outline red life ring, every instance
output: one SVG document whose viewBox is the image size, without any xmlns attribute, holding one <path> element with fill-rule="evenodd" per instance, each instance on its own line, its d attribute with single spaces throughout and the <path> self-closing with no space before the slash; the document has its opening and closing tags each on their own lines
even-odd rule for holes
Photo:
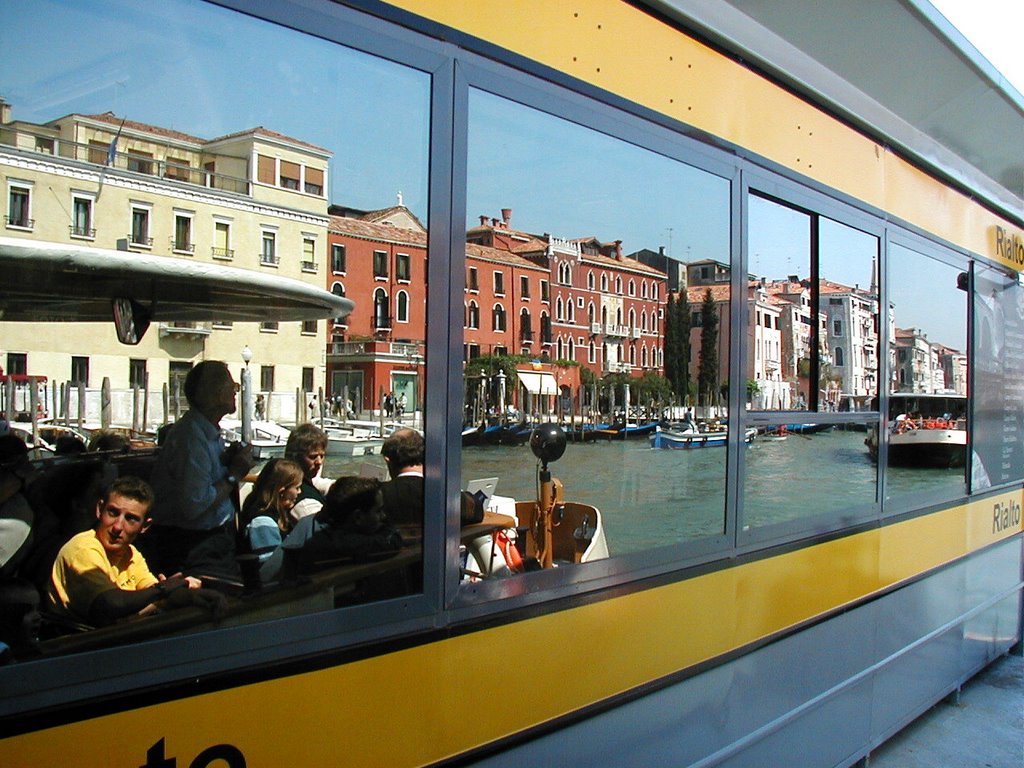
<svg viewBox="0 0 1024 768">
<path fill-rule="evenodd" d="M 514 542 L 508 535 L 507 530 L 497 530 L 492 535 L 494 543 L 502 554 L 505 560 L 506 565 L 512 573 L 519 573 L 523 571 L 523 560 Z"/>
</svg>

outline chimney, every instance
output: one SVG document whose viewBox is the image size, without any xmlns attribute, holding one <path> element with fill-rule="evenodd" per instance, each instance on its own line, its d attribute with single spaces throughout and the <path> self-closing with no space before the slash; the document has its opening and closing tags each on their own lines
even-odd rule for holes
<svg viewBox="0 0 1024 768">
<path fill-rule="evenodd" d="M 481 227 L 482 226 L 486 226 L 488 221 L 488 217 L 485 215 L 480 215 L 479 218 Z"/>
<path fill-rule="evenodd" d="M 501 214 L 503 222 L 506 228 L 510 227 L 512 212 L 512 208 L 501 208 Z"/>
<path fill-rule="evenodd" d="M 621 249 L 622 241 L 620 240 L 614 241 L 615 249 L 615 256 L 616 260 L 621 261 L 623 260 L 622 247 Z"/>
<path fill-rule="evenodd" d="M 498 226 L 499 220 L 496 218 L 491 218 L 490 220 L 491 226 L 497 228 Z"/>
<path fill-rule="evenodd" d="M 11 106 L 0 96 L 0 125 L 11 123 Z"/>
</svg>

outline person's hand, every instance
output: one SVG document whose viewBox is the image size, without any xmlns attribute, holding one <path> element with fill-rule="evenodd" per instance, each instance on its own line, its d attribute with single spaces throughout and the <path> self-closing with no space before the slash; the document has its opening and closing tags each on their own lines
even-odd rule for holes
<svg viewBox="0 0 1024 768">
<path fill-rule="evenodd" d="M 202 583 L 200 579 L 190 576 L 184 576 L 180 571 L 171 577 L 167 577 L 159 573 L 157 577 L 160 582 L 164 583 L 165 587 L 171 589 L 183 584 L 189 589 L 197 589 L 202 587 Z"/>
<path fill-rule="evenodd" d="M 180 608 L 191 606 L 196 606 L 207 610 L 216 617 L 221 615 L 226 608 L 227 604 L 226 598 L 220 593 L 214 590 L 199 588 L 194 589 L 179 589 L 167 596 L 167 603 L 173 607 Z"/>
<path fill-rule="evenodd" d="M 246 445 L 238 448 L 233 454 L 228 468 L 229 473 L 240 480 L 245 478 L 256 462 L 253 456 L 253 449 L 251 445 Z"/>
</svg>

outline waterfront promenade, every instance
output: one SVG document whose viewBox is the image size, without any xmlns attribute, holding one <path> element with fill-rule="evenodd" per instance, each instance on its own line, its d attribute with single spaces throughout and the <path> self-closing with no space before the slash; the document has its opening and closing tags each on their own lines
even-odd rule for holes
<svg viewBox="0 0 1024 768">
<path fill-rule="evenodd" d="M 1021 768 L 1024 764 L 1024 656 L 1008 655 L 999 659 L 963 686 L 959 698 L 950 697 L 938 704 L 877 749 L 865 763 L 870 768 Z"/>
</svg>

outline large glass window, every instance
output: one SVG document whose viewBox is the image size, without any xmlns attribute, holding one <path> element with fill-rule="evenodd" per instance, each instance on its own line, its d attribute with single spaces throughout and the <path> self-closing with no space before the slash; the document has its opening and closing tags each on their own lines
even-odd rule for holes
<svg viewBox="0 0 1024 768">
<path fill-rule="evenodd" d="M 668 157 L 488 93 L 470 89 L 466 259 L 472 267 L 494 274 L 493 281 L 481 278 L 478 288 L 499 294 L 537 274 L 540 300 L 552 304 L 532 320 L 529 294 L 522 289 L 508 294 L 501 316 L 516 342 L 531 342 L 527 354 L 515 355 L 499 320 L 483 328 L 468 322 L 464 335 L 467 349 L 481 350 L 465 367 L 467 430 L 462 449 L 462 488 L 486 496 L 489 511 L 515 516 L 520 529 L 506 532 L 517 551 L 500 555 L 489 537 L 468 540 L 466 580 L 530 568 L 532 564 L 569 563 L 637 553 L 724 535 L 727 455 L 730 296 L 727 283 L 667 293 L 667 272 L 683 263 L 703 260 L 730 264 L 729 181 Z M 563 483 L 565 506 L 559 506 L 551 535 L 544 532 L 548 485 L 538 483 L 538 461 L 518 448 L 536 428 L 560 422 L 569 440 L 564 456 L 549 463 L 548 472 Z M 640 369 L 640 331 L 626 318 L 660 314 L 670 294 L 678 323 L 665 340 L 665 370 Z M 576 326 L 576 312 L 590 305 L 606 322 Z M 640 280 L 660 285 L 660 299 L 623 288 Z M 705 330 L 689 327 L 689 308 L 700 310 L 707 295 Z M 580 194 L 580 178 L 607 179 Z M 656 433 L 656 421 L 670 422 L 672 432 Z M 680 450 L 687 442 L 712 446 L 701 450 Z"/>
<path fill-rule="evenodd" d="M 0 323 L 5 350 L 17 349 L 40 366 L 28 372 L 58 384 L 110 379 L 102 414 L 114 424 L 133 424 L 132 407 L 144 407 L 130 388 L 149 382 L 148 425 L 188 417 L 182 382 L 198 360 L 224 360 L 236 382 L 242 379 L 244 346 L 262 419 L 284 425 L 253 437 L 266 448 L 252 475 L 257 478 L 289 429 L 315 415 L 300 392 L 323 393 L 326 415 L 346 420 L 344 427 L 330 423 L 320 493 L 337 477 L 387 477 L 378 393 L 401 383 L 391 415 L 418 434 L 423 429 L 426 302 L 430 75 L 426 72 L 195 0 L 173 0 L 155 5 L 115 0 L 104 4 L 36 3 L 5 12 L 0 59 L 0 87 L 12 119 L 1 135 L 0 177 L 25 176 L 24 183 L 4 184 L 6 223 L 26 229 L 31 218 L 48 224 L 30 236 L 59 245 L 76 237 L 123 259 L 124 246 L 167 261 L 169 275 L 182 260 L 224 272 L 226 296 L 233 280 L 267 281 L 271 274 L 327 291 L 315 250 L 331 254 L 331 272 L 347 273 L 346 287 L 357 309 L 344 321 L 352 341 L 327 345 L 315 317 L 278 316 L 274 297 L 244 318 L 216 312 L 175 325 L 155 322 L 137 347 L 125 347 L 90 323 Z M 261 591 L 246 595 L 240 566 L 194 573 L 227 597 L 229 621 L 216 623 L 203 611 L 137 617 L 74 637 L 74 648 L 87 649 L 319 611 L 422 592 L 423 479 L 410 493 L 389 504 L 387 521 L 367 514 L 376 551 L 336 550 L 324 558 L 310 554 L 298 573 L 264 570 Z M 273 494 L 264 498 L 243 483 L 241 497 L 256 500 L 241 511 L 242 535 L 258 509 L 276 535 L 268 556 L 300 526 Z M 393 338 L 387 254 L 396 240 L 402 243 L 394 277 L 404 282 L 398 302 L 402 339 Z M 67 649 L 69 624 L 49 627 L 44 657 Z M 336 528 L 349 522 L 354 497 L 349 490 L 332 506 Z M 93 626 L 107 621 L 80 604 L 64 608 L 75 623 Z M 225 443 L 236 438 L 243 399 L 221 421 Z M 145 553 L 167 554 L 148 529 L 133 542 Z M 79 407 L 99 421 L 102 395 L 96 388 Z M 159 491 L 151 511 L 159 525 L 177 526 L 165 513 Z M 139 303 L 160 306 L 160 288 L 148 286 Z M 30 157 L 39 139 L 50 140 L 45 163 Z M 50 571 L 44 566 L 37 587 L 46 600 Z M 158 480 L 143 461 L 131 470 Z M 376 37 L 360 32 L 359 45 L 373 47 Z M 190 656 L 202 656 L 204 645 L 190 640 Z M 20 194 L 46 188 L 45 200 Z M 45 55 L 61 39 L 61 56 Z M 292 547 L 312 554 L 299 536 Z M 79 665 L 76 674 L 88 677 L 90 665 Z M 66 533 L 89 533 L 89 519 L 80 528 Z M 333 33 L 350 34 L 339 21 Z M 335 393 L 334 381 L 350 388 Z"/>
<path fill-rule="evenodd" d="M 1015 274 L 976 264 L 974 280 L 974 351 L 975 371 L 972 421 L 971 488 L 977 490 L 1018 480 L 1024 476 L 1024 358 L 1019 352 L 1024 349 L 1024 290 Z"/>
<path fill-rule="evenodd" d="M 783 524 L 798 527 L 800 518 L 863 514 L 877 502 L 877 474 L 863 441 L 870 422 L 835 419 L 831 413 L 877 410 L 879 323 L 879 238 L 835 220 L 753 194 L 749 196 L 749 272 L 747 313 L 746 396 L 752 410 L 767 412 L 752 420 L 754 436 L 744 462 L 742 524 L 744 531 Z M 809 411 L 807 418 L 782 417 L 771 412 Z M 786 477 L 800 477 L 808 482 L 778 482 Z"/>
<path fill-rule="evenodd" d="M 967 408 L 968 356 L 967 344 L 968 282 L 964 268 L 958 268 L 902 244 L 892 244 L 889 252 L 887 285 L 891 328 L 888 343 L 890 374 L 887 418 L 883 421 L 887 430 L 886 497 L 890 498 L 912 494 L 920 499 L 946 498 L 964 493 L 968 450 Z M 869 448 L 879 444 L 877 433 L 869 433 Z"/>
</svg>

